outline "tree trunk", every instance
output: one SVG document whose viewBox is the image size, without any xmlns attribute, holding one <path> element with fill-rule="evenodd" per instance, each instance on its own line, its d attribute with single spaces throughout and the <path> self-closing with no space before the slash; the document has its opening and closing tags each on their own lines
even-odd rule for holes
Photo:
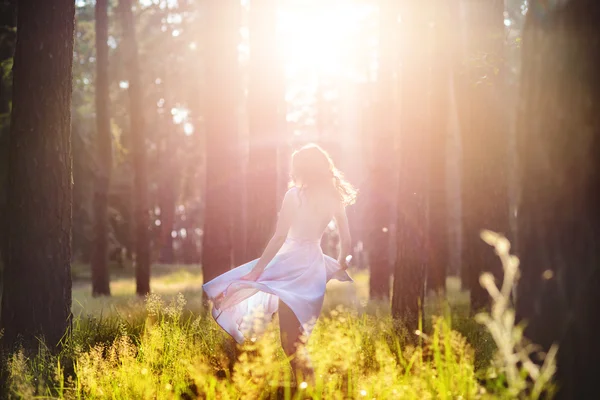
<svg viewBox="0 0 600 400">
<path fill-rule="evenodd" d="M 207 10 L 206 22 L 208 31 L 206 35 L 206 74 L 207 92 L 211 96 L 206 105 L 206 185 L 202 263 L 204 282 L 208 281 L 230 269 L 232 261 L 232 222 L 234 213 L 233 205 L 238 203 L 233 197 L 241 194 L 234 188 L 236 167 L 233 161 L 237 155 L 237 148 L 231 144 L 236 142 L 237 136 L 236 101 L 238 67 L 237 58 L 239 2 L 232 0 L 222 0 L 218 2 L 210 2 L 206 4 Z"/>
<path fill-rule="evenodd" d="M 1 309 L 2 348 L 10 350 L 20 343 L 28 350 L 38 350 L 38 338 L 44 338 L 46 345 L 55 352 L 60 340 L 71 325 L 71 236 L 72 187 L 71 182 L 72 162 L 70 140 L 73 40 L 75 7 L 73 0 L 59 0 L 52 2 L 21 0 L 18 5 L 18 35 L 15 53 L 12 118 L 9 141 L 9 169 L 7 211 L 4 226 L 7 235 L 4 256 L 4 286 Z"/>
<path fill-rule="evenodd" d="M 110 125 L 109 102 L 108 53 L 108 0 L 97 0 L 95 7 L 96 52 L 96 85 L 95 89 L 96 111 L 96 126 L 97 130 L 96 139 L 97 160 L 96 183 L 94 190 L 94 227 L 95 234 L 93 251 L 91 260 L 92 282 L 92 296 L 98 296 L 105 295 L 110 296 L 110 281 L 108 263 L 108 196 L 112 166 L 112 143 Z"/>
<path fill-rule="evenodd" d="M 430 106 L 429 171 L 428 197 L 429 211 L 429 221 L 428 225 L 430 247 L 428 252 L 430 257 L 427 273 L 427 289 L 436 291 L 445 290 L 447 270 L 449 263 L 449 241 L 447 220 L 448 216 L 447 195 L 447 156 L 448 121 L 450 92 L 449 69 L 449 54 L 450 44 L 448 38 L 451 31 L 448 5 L 442 1 L 433 1 L 432 13 L 435 24 L 429 41 L 431 45 L 431 77 L 429 81 L 430 89 Z"/>
<path fill-rule="evenodd" d="M 276 29 L 276 0 L 260 0 L 252 2 L 250 10 L 250 80 L 248 106 L 249 110 L 250 136 L 249 157 L 247 171 L 247 234 L 246 259 L 251 260 L 260 257 L 275 228 L 277 216 L 277 191 L 278 181 L 277 154 L 279 142 L 278 137 L 281 133 L 281 104 L 283 96 L 282 85 L 282 70 L 277 50 Z"/>
<path fill-rule="evenodd" d="M 471 310 L 476 311 L 489 305 L 489 296 L 479 283 L 479 277 L 485 271 L 491 272 L 498 280 L 502 270 L 499 259 L 480 238 L 481 229 L 488 229 L 505 234 L 509 234 L 508 157 L 508 135 L 507 116 L 503 109 L 503 67 L 502 62 L 504 30 L 503 21 L 503 1 L 495 0 L 488 2 L 470 1 L 466 22 L 468 43 L 461 70 L 455 77 L 456 91 L 461 134 L 462 154 L 462 175 L 461 180 L 463 231 L 464 236 L 461 275 L 463 285 L 470 290 Z"/>
<path fill-rule="evenodd" d="M 174 127 L 171 114 L 166 111 L 170 109 L 170 101 L 163 106 L 163 112 L 158 117 L 160 121 L 161 139 L 160 137 L 161 145 L 158 152 L 159 176 L 159 189 L 158 198 L 160 213 L 160 228 L 158 244 L 159 254 L 159 261 L 164 264 L 171 264 L 175 263 L 174 240 L 172 233 L 175 228 L 176 206 L 177 200 L 181 187 L 180 166 L 178 148 L 176 141 L 178 132 L 174 132 Z M 163 90 L 162 95 L 167 98 L 166 88 L 168 84 L 166 80 L 166 71 L 161 85 Z"/>
<path fill-rule="evenodd" d="M 417 329 L 419 316 L 422 315 L 425 285 L 425 273 L 428 261 L 427 224 L 428 168 L 427 145 L 428 135 L 428 96 L 423 84 L 428 79 L 424 74 L 428 66 L 428 48 L 420 42 L 414 42 L 413 37 L 428 38 L 429 31 L 426 9 L 407 1 L 402 3 L 403 32 L 402 47 L 403 61 L 401 73 L 401 113 L 400 167 L 397 204 L 398 210 L 397 256 L 395 265 L 392 302 L 392 315 L 396 318 L 401 318 L 410 330 Z"/>
<path fill-rule="evenodd" d="M 161 263 L 166 264 L 172 264 L 175 262 L 174 247 L 174 242 L 172 234 L 174 229 L 176 200 L 175 185 L 173 180 L 168 180 L 167 177 L 163 177 L 163 181 L 161 186 L 160 201 L 159 205 L 160 211 L 160 219 L 161 223 L 160 230 L 160 253 L 159 258 Z M 167 157 L 174 155 L 167 154 Z"/>
<path fill-rule="evenodd" d="M 565 5 L 546 7 L 544 14 L 530 7 L 524 30 L 521 89 L 517 120 L 517 152 L 521 194 L 518 218 L 518 255 L 521 261 L 521 277 L 517 293 L 517 315 L 527 322 L 526 337 L 547 349 L 554 341 L 559 343 L 557 379 L 559 387 L 558 399 L 585 399 L 597 391 L 597 363 L 600 358 L 600 345 L 596 332 L 600 324 L 600 196 L 600 113 L 598 108 L 600 103 L 600 3 L 588 0 L 572 0 Z"/>
<path fill-rule="evenodd" d="M 390 252 L 392 220 L 392 208 L 394 204 L 394 194 L 393 190 L 394 170 L 395 108 L 393 89 L 393 74 L 396 64 L 395 28 L 397 24 L 397 10 L 391 0 L 380 0 L 380 6 L 382 11 L 380 21 L 380 67 L 377 86 L 377 97 L 374 105 L 375 129 L 371 136 L 372 144 L 369 155 L 370 173 L 370 182 L 368 199 L 369 213 L 366 222 L 366 242 L 370 267 L 369 294 L 371 299 L 389 299 L 391 267 Z"/>
<path fill-rule="evenodd" d="M 133 159 L 134 181 L 133 193 L 134 199 L 135 243 L 136 287 L 136 293 L 143 297 L 150 292 L 150 252 L 149 219 L 147 171 L 146 138 L 143 104 L 143 93 L 141 85 L 138 49 L 136 34 L 136 25 L 133 13 L 131 0 L 120 0 L 123 14 L 123 41 L 126 57 L 126 65 L 129 81 L 130 120 L 131 150 Z"/>
</svg>

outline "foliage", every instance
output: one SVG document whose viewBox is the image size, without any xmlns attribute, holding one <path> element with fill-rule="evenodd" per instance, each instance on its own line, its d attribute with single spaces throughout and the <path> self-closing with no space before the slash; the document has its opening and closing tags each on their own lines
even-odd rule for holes
<svg viewBox="0 0 600 400">
<path fill-rule="evenodd" d="M 517 397 L 521 394 L 526 393 L 533 399 L 538 399 L 544 394 L 552 393 L 553 388 L 550 384 L 556 369 L 556 356 L 558 349 L 557 345 L 552 346 L 545 356 L 539 356 L 545 361 L 541 367 L 531 360 L 531 354 L 540 352 L 538 347 L 527 342 L 523 335 L 524 326 L 515 324 L 515 310 L 510 308 L 512 291 L 518 279 L 519 261 L 517 257 L 510 254 L 510 244 L 507 239 L 491 231 L 484 231 L 481 236 L 484 241 L 495 248 L 496 253 L 501 259 L 504 271 L 504 277 L 501 287 L 497 287 L 492 276 L 488 273 L 482 275 L 480 279 L 482 286 L 486 288 L 493 300 L 492 313 L 481 313 L 476 316 L 476 320 L 487 327 L 498 347 L 498 356 L 490 371 L 493 376 L 502 376 L 508 386 L 508 393 L 512 396 Z"/>
<path fill-rule="evenodd" d="M 73 332 L 60 355 L 52 356 L 42 347 L 37 355 L 14 354 L 9 364 L 10 398 L 30 398 L 34 396 L 69 399 L 80 398 L 248 398 L 371 398 L 514 398 L 513 393 L 500 369 L 491 378 L 488 369 L 490 360 L 475 362 L 479 351 L 492 352 L 489 344 L 474 343 L 472 338 L 484 337 L 482 329 L 467 318 L 456 295 L 451 296 L 451 305 L 442 316 L 425 322 L 425 329 L 416 337 L 391 318 L 389 310 L 378 307 L 376 303 L 358 304 L 344 286 L 330 287 L 324 311 L 306 347 L 317 373 L 314 381 L 294 380 L 279 345 L 277 321 L 256 330 L 264 330 L 262 337 L 238 347 L 203 311 L 198 296 L 201 277 L 198 271 L 159 266 L 156 271 L 153 288 L 163 295 L 152 295 L 144 301 L 125 295 L 134 292 L 134 284 L 126 277 L 112 282 L 113 299 L 91 298 L 87 288 L 76 288 L 74 296 L 79 299 L 74 307 L 76 317 Z M 357 275 L 359 298 L 366 299 L 368 288 L 364 275 Z M 186 291 L 186 297 L 180 294 L 169 295 L 174 290 Z M 438 305 L 426 304 L 433 311 Z"/>
<path fill-rule="evenodd" d="M 234 349 L 216 324 L 205 316 L 183 318 L 184 298 L 180 295 L 166 306 L 157 296 L 150 296 L 146 304 L 147 316 L 142 329 L 138 332 L 124 324 L 119 327 L 108 321 L 101 325 L 78 325 L 76 334 L 62 356 L 52 358 L 42 351 L 31 361 L 21 353 L 14 355 L 9 365 L 12 397 L 40 395 L 62 398 L 167 398 L 178 396 L 217 398 L 255 398 L 282 391 L 291 397 L 290 374 L 279 346 L 277 331 L 271 323 L 262 338 Z M 395 326 L 390 318 L 381 319 L 367 315 L 360 316 L 354 311 L 339 306 L 320 321 L 308 347 L 318 376 L 313 384 L 301 384 L 293 398 L 341 398 L 352 397 L 453 398 L 460 396 L 471 398 L 482 390 L 476 379 L 472 359 L 472 350 L 461 336 L 449 329 L 442 320 L 436 325 L 431 342 L 423 346 L 405 346 L 395 332 Z M 110 341 L 100 339 L 94 332 L 109 331 L 115 336 Z M 69 374 L 63 366 L 67 357 L 72 357 L 73 367 Z M 87 335 L 96 337 L 98 344 L 86 341 Z"/>
<path fill-rule="evenodd" d="M 181 247 L 186 238 L 195 245 L 199 238 L 202 221 L 197 215 L 202 199 L 198 192 L 202 164 L 199 145 L 201 129 L 198 92 L 202 79 L 197 79 L 200 49 L 196 49 L 199 36 L 197 3 L 163 2 L 148 2 L 135 10 L 141 59 L 141 74 L 145 118 L 148 122 L 147 143 L 150 209 L 152 216 L 151 232 L 153 241 L 159 243 L 160 227 L 160 195 L 166 176 L 174 182 L 176 216 L 173 229 L 177 234 L 175 245 Z M 73 101 L 74 214 L 73 242 L 74 260 L 86 262 L 89 258 L 91 236 L 93 184 L 96 171 L 95 158 L 95 115 L 94 104 L 95 82 L 95 55 L 94 4 L 90 1 L 78 1 L 76 12 L 76 27 L 73 72 Z M 111 253 L 118 253 L 117 249 L 131 250 L 132 203 L 131 198 L 132 178 L 127 88 L 120 22 L 120 12 L 115 2 L 110 2 L 109 15 L 109 63 L 111 128 L 113 132 L 114 165 L 109 200 L 111 228 L 110 237 Z M 182 238 L 182 228 L 187 231 Z M 180 79 L 183 75 L 191 79 Z"/>
</svg>

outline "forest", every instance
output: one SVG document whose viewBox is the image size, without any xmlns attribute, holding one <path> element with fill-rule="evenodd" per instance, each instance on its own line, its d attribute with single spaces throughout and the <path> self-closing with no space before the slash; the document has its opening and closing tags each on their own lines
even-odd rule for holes
<svg viewBox="0 0 600 400">
<path fill-rule="evenodd" d="M 598 399 L 597 369 L 600 345 L 600 156 L 600 1 L 591 0 L 0 0 L 0 399 L 559 399 Z M 279 325 L 255 320 L 248 341 L 238 345 L 214 320 L 203 284 L 261 256 L 275 230 L 280 208 L 290 182 L 290 155 L 309 142 L 321 146 L 358 191 L 357 201 L 346 208 L 352 241 L 347 270 L 354 282 L 328 282 L 322 312 L 305 347 L 315 370 L 312 378 L 292 371 L 280 345 Z M 332 219 L 320 240 L 323 253 L 336 259 L 342 246 L 342 231 Z"/>
</svg>

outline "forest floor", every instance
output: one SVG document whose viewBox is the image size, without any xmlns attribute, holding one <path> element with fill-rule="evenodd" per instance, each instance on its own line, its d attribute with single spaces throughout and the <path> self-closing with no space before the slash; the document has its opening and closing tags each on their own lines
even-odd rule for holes
<svg viewBox="0 0 600 400">
<path fill-rule="evenodd" d="M 418 336 L 390 317 L 389 305 L 368 302 L 368 274 L 363 271 L 349 271 L 356 283 L 351 284 L 334 281 L 329 283 L 323 312 L 306 346 L 315 370 L 315 379 L 291 378 L 289 368 L 279 344 L 277 321 L 263 327 L 254 326 L 264 333 L 258 338 L 238 347 L 202 309 L 202 275 L 199 266 L 159 265 L 153 266 L 151 286 L 153 294 L 144 299 L 135 295 L 135 285 L 132 268 L 112 269 L 110 297 L 92 298 L 88 266 L 75 265 L 73 269 L 73 301 L 74 325 L 73 334 L 58 357 L 43 351 L 36 357 L 15 356 L 10 364 L 9 392 L 13 398 L 29 398 L 33 397 L 75 399 L 85 398 L 106 399 L 255 399 L 262 398 L 307 399 L 338 399 L 359 398 L 378 399 L 499 398 L 505 389 L 501 378 L 487 379 L 487 370 L 494 351 L 494 344 L 486 330 L 469 317 L 468 293 L 461 291 L 459 280 L 450 277 L 447 282 L 447 302 L 432 293 L 426 298 L 423 334 Z M 432 315 L 445 315 L 436 320 Z"/>
</svg>

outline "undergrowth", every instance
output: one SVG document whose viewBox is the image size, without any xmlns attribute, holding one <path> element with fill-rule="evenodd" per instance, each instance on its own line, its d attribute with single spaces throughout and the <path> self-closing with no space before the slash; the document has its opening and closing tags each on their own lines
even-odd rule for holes
<svg viewBox="0 0 600 400">
<path fill-rule="evenodd" d="M 542 369 L 529 361 L 529 346 L 525 346 L 521 327 L 514 325 L 509 302 L 497 293 L 508 296 L 517 277 L 515 257 L 509 255 L 506 242 L 490 233 L 486 238 L 496 249 L 507 271 L 503 288 L 494 290 L 487 278 L 482 279 L 495 300 L 491 315 L 483 314 L 477 318 L 487 329 L 470 318 L 452 318 L 449 308 L 426 324 L 424 332 L 410 332 L 384 312 L 360 312 L 355 308 L 339 305 L 330 309 L 321 316 L 306 347 L 316 372 L 314 380 L 294 379 L 280 346 L 277 320 L 266 326 L 262 335 L 238 346 L 215 323 L 210 316 L 190 312 L 181 293 L 167 303 L 159 295 L 149 295 L 142 307 L 130 307 L 127 313 L 104 316 L 80 316 L 75 319 L 73 334 L 64 342 L 61 354 L 53 355 L 41 345 L 37 354 L 28 357 L 22 351 L 11 355 L 5 366 L 8 379 L 4 395 L 12 399 L 51 398 L 66 399 L 307 399 L 346 399 L 350 398 L 381 399 L 454 399 L 537 398 L 543 393 L 551 395 L 555 350 L 551 351 Z M 491 363 L 493 349 L 499 349 Z"/>
</svg>

